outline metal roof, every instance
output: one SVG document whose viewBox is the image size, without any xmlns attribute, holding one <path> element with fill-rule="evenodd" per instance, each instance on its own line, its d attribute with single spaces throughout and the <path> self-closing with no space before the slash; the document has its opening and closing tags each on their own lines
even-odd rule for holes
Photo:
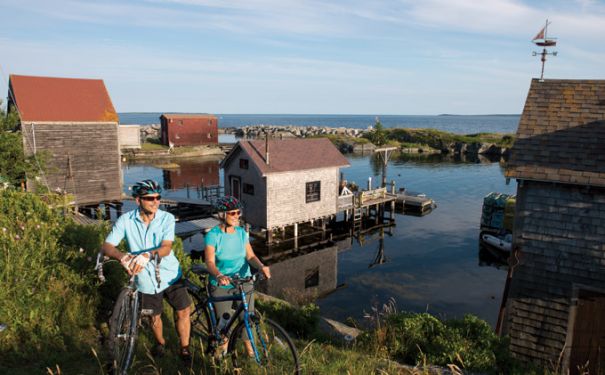
<svg viewBox="0 0 605 375">
<path fill-rule="evenodd" d="M 21 122 L 119 122 L 118 116 L 115 110 L 103 81 L 99 79 L 62 78 L 52 77 L 44 77 L 17 75 L 10 75 L 9 89 L 19 109 Z"/>
</svg>

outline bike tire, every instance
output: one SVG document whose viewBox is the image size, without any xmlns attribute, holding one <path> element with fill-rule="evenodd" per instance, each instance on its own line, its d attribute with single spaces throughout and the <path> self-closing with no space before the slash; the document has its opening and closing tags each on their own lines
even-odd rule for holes
<svg viewBox="0 0 605 375">
<path fill-rule="evenodd" d="M 116 301 L 109 323 L 110 328 L 108 341 L 109 351 L 111 357 L 112 372 L 117 375 L 125 375 L 131 365 L 135 349 L 138 326 L 139 312 L 139 299 L 138 292 L 128 288 L 124 288 L 120 293 Z"/>
<path fill-rule="evenodd" d="M 201 338 L 204 342 L 208 342 L 211 336 L 211 328 L 210 317 L 206 303 L 206 301 L 201 299 L 196 295 L 190 294 L 192 297 L 194 306 L 190 315 L 191 321 L 191 331 L 192 335 Z"/>
<path fill-rule="evenodd" d="M 265 318 L 260 318 L 255 315 L 251 315 L 249 321 L 252 337 L 250 341 L 258 354 L 258 359 L 254 356 L 249 356 L 247 348 L 242 337 L 242 331 L 245 337 L 249 337 L 246 331 L 244 322 L 242 320 L 232 332 L 230 339 L 228 350 L 232 358 L 234 369 L 241 369 L 241 373 L 250 374 L 301 374 L 296 348 L 291 339 L 283 328 L 273 321 Z"/>
</svg>

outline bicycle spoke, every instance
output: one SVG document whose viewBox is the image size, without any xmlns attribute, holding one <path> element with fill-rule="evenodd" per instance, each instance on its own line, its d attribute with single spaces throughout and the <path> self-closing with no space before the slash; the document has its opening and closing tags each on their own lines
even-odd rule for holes
<svg viewBox="0 0 605 375">
<path fill-rule="evenodd" d="M 242 373 L 259 374 L 269 373 L 270 374 L 298 374 L 299 372 L 296 350 L 291 340 L 287 335 L 284 330 L 275 323 L 267 319 L 257 322 L 253 318 L 250 322 L 252 337 L 249 339 L 243 324 L 240 324 L 232 336 L 233 342 L 231 355 L 236 369 L 241 369 Z"/>
</svg>

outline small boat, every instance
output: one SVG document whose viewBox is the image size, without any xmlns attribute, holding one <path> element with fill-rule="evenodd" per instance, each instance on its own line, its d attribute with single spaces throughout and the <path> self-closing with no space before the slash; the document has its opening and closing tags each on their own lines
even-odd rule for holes
<svg viewBox="0 0 605 375">
<path fill-rule="evenodd" d="M 487 244 L 496 248 L 502 251 L 510 252 L 512 248 L 512 234 L 507 234 L 504 236 L 497 236 L 490 234 L 485 233 L 480 236 L 482 241 Z"/>
</svg>

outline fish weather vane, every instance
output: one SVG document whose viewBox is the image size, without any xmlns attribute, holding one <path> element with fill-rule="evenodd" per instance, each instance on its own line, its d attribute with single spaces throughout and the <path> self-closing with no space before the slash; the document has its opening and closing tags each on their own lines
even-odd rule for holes
<svg viewBox="0 0 605 375">
<path fill-rule="evenodd" d="M 543 81 L 544 69 L 545 64 L 547 55 L 557 56 L 557 51 L 548 52 L 546 48 L 556 46 L 556 38 L 550 37 L 547 36 L 548 26 L 550 23 L 547 18 L 545 25 L 531 41 L 538 46 L 543 47 L 542 52 L 533 52 L 532 56 L 540 55 L 542 64 L 541 72 L 540 81 Z"/>
</svg>

